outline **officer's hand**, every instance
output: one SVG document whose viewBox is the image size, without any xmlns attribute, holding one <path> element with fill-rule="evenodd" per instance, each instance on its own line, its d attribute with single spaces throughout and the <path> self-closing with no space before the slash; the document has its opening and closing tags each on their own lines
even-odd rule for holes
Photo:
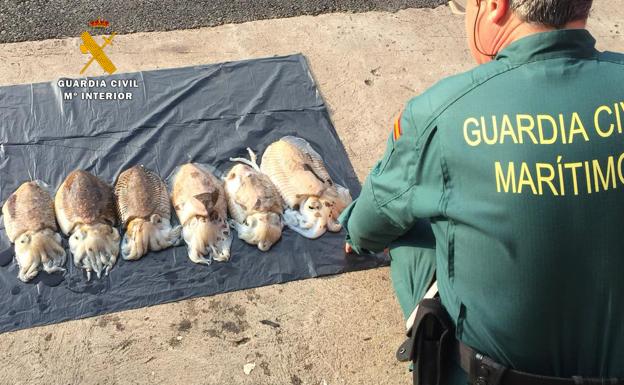
<svg viewBox="0 0 624 385">
<path fill-rule="evenodd" d="M 345 247 L 344 249 L 346 254 L 350 254 L 353 253 L 353 249 L 351 245 L 349 243 L 345 243 Z"/>
</svg>

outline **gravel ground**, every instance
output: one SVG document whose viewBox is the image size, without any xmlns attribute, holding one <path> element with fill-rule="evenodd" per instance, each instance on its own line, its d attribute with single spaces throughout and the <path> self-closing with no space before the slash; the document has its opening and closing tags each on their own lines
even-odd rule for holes
<svg viewBox="0 0 624 385">
<path fill-rule="evenodd" d="M 431 8 L 446 2 L 442 0 L 303 0 L 299 1 L 279 0 L 211 0 L 189 1 L 163 0 L 112 0 L 108 3 L 89 0 L 0 0 L 0 43 L 16 42 L 75 36 L 89 28 L 88 22 L 100 17 L 110 22 L 110 27 L 97 33 L 109 33 L 113 31 L 122 34 L 137 32 L 178 30 L 257 20 L 289 17 L 303 15 L 315 15 L 336 12 L 362 12 L 375 10 L 392 11 L 408 8 Z"/>
</svg>

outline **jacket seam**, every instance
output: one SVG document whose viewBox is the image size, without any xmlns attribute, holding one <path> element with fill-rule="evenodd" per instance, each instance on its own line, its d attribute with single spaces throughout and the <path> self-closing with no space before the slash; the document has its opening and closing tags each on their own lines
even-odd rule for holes
<svg viewBox="0 0 624 385">
<path fill-rule="evenodd" d="M 385 205 L 380 205 L 372 182 L 368 182 L 372 184 L 370 185 L 372 194 L 373 194 L 374 206 L 375 211 L 381 216 L 394 226 L 397 227 L 401 227 L 381 209 Z"/>
</svg>

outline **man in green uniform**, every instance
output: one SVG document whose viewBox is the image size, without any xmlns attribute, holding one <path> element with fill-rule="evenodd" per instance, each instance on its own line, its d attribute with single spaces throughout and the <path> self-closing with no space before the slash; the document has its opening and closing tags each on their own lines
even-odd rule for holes
<svg viewBox="0 0 624 385">
<path fill-rule="evenodd" d="M 624 378 L 624 235 L 620 224 L 624 207 L 624 55 L 597 51 L 593 36 L 584 28 L 592 0 L 469 0 L 465 3 L 467 30 L 472 54 L 481 65 L 469 72 L 446 79 L 409 101 L 392 129 L 385 154 L 368 176 L 360 196 L 346 209 L 340 219 L 348 233 L 347 248 L 358 252 L 390 250 L 392 280 L 406 318 L 412 311 L 436 274 L 440 298 L 452 321 L 459 341 L 507 368 L 535 375 L 566 378 L 561 384 L 587 383 L 582 378 Z M 423 220 L 428 220 L 435 237 L 435 248 L 422 248 Z M 460 375 L 453 383 L 467 383 Z"/>
</svg>

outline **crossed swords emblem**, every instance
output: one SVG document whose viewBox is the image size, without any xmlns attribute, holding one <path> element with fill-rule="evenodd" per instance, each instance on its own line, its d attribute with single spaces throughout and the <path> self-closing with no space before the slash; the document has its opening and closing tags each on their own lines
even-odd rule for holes
<svg viewBox="0 0 624 385">
<path fill-rule="evenodd" d="M 111 74 L 116 71 L 116 67 L 106 55 L 103 49 L 110 44 L 111 45 L 116 32 L 113 32 L 108 38 L 104 37 L 104 43 L 100 46 L 88 32 L 83 32 L 81 36 L 83 43 L 80 47 L 81 52 L 84 54 L 90 53 L 92 56 L 79 73 L 83 74 L 90 65 L 95 61 L 108 73 Z"/>
</svg>

